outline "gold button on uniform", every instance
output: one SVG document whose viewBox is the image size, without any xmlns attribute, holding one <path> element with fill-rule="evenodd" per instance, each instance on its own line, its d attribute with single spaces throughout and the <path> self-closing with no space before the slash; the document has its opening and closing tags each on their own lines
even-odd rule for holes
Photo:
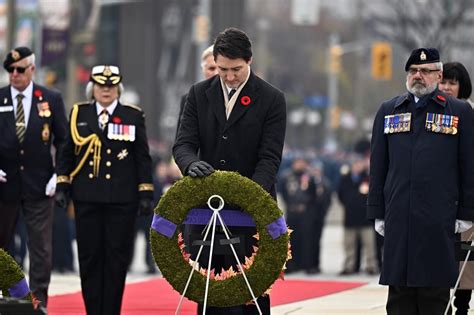
<svg viewBox="0 0 474 315">
<path fill-rule="evenodd" d="M 105 175 L 106 179 L 110 179 L 111 177 L 111 175 L 109 174 L 107 174 Z"/>
<path fill-rule="evenodd" d="M 89 165 L 92 166 L 93 166 L 93 161 L 91 161 L 93 160 L 89 161 Z"/>
<path fill-rule="evenodd" d="M 107 161 L 106 164 L 107 167 L 110 167 L 111 166 L 111 162 L 109 161 Z"/>
<path fill-rule="evenodd" d="M 24 166 L 20 166 L 20 170 L 23 171 L 24 170 Z"/>
<path fill-rule="evenodd" d="M 20 150 L 20 154 L 23 155 L 24 154 L 24 150 L 22 150 L 24 149 Z"/>
<path fill-rule="evenodd" d="M 111 152 L 111 149 L 107 149 L 106 152 L 107 154 L 111 154 L 112 150 Z"/>
<path fill-rule="evenodd" d="M 92 179 L 94 175 L 91 173 L 89 173 L 89 178 Z"/>
</svg>

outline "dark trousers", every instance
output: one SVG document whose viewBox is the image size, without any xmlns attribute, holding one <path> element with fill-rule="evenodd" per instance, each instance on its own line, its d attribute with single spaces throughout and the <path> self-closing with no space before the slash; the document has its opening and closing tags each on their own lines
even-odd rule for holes
<svg viewBox="0 0 474 315">
<path fill-rule="evenodd" d="M 455 293 L 454 305 L 456 308 L 456 315 L 467 315 L 469 310 L 469 305 L 471 298 L 472 290 L 470 290 L 458 289 Z"/>
<path fill-rule="evenodd" d="M 0 201 L 0 216 L 1 220 L 0 229 L 0 248 L 7 250 L 14 233 L 17 220 L 20 211 L 20 207 L 18 203 L 9 203 Z"/>
<path fill-rule="evenodd" d="M 18 214 L 21 208 L 27 231 L 27 244 L 30 262 L 29 271 L 29 281 L 30 289 L 35 296 L 42 302 L 42 306 L 47 306 L 48 294 L 48 289 L 50 280 L 52 261 L 52 233 L 53 211 L 53 198 L 46 198 L 44 199 L 32 201 L 24 200 L 6 203 L 2 203 L 0 207 L 2 212 L 5 211 Z M 10 217 L 6 224 L 11 225 Z M 3 225 L 3 216 L 1 225 Z M 8 239 L 11 239 L 12 233 Z"/>
<path fill-rule="evenodd" d="M 137 203 L 125 203 L 115 204 L 74 202 L 76 217 L 76 231 L 82 293 L 88 315 L 116 315 L 120 314 L 127 269 L 132 253 L 134 238 L 134 231 L 137 209 Z"/>
<path fill-rule="evenodd" d="M 450 298 L 450 288 L 433 288 L 415 287 L 393 286 L 389 286 L 388 298 L 386 307 L 387 315 L 443 315 Z M 447 314 L 451 314 L 450 310 Z"/>
</svg>

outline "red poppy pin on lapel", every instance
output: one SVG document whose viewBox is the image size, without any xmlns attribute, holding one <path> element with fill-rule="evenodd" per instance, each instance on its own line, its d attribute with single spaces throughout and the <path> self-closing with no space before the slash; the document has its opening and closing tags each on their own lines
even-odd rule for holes
<svg viewBox="0 0 474 315">
<path fill-rule="evenodd" d="M 244 106 L 248 106 L 251 102 L 251 98 L 248 96 L 242 96 L 241 99 L 241 104 Z"/>
<path fill-rule="evenodd" d="M 441 95 L 437 95 L 437 97 L 440 101 L 445 102 L 446 101 L 445 97 Z"/>
<path fill-rule="evenodd" d="M 120 118 L 115 116 L 113 117 L 112 118 L 112 122 L 116 124 L 120 124 L 122 122 Z"/>
<path fill-rule="evenodd" d="M 40 90 L 35 90 L 34 92 L 34 96 L 37 97 L 41 102 L 42 100 L 42 91 Z"/>
</svg>

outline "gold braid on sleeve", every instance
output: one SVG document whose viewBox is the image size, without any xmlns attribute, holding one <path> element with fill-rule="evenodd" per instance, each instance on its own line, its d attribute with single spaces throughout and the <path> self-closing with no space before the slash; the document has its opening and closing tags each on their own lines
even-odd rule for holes
<svg viewBox="0 0 474 315">
<path fill-rule="evenodd" d="M 75 145 L 75 154 L 78 155 L 83 147 L 87 145 L 87 148 L 82 158 L 77 166 L 70 175 L 71 182 L 76 174 L 80 171 L 87 159 L 92 150 L 93 154 L 93 175 L 98 178 L 101 155 L 101 148 L 102 144 L 97 134 L 92 134 L 86 137 L 81 137 L 78 131 L 76 123 L 79 110 L 79 107 L 76 103 L 73 107 L 71 116 L 70 125 L 71 135 Z"/>
</svg>

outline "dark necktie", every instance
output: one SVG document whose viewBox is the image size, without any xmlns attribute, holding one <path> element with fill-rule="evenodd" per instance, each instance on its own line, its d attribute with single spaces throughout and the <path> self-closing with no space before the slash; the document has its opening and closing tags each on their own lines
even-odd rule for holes
<svg viewBox="0 0 474 315">
<path fill-rule="evenodd" d="M 16 123 L 16 132 L 19 142 L 22 143 L 25 137 L 26 128 L 25 121 L 25 117 L 24 110 L 22 102 L 23 97 L 25 96 L 23 94 L 19 94 L 16 96 L 17 100 L 17 104 Z"/>
<path fill-rule="evenodd" d="M 103 132 L 106 127 L 109 120 L 109 114 L 107 110 L 105 109 L 104 108 L 99 116 L 99 126 Z"/>
<path fill-rule="evenodd" d="M 236 89 L 231 89 L 231 90 L 228 95 L 228 99 L 230 102 L 230 100 L 235 93 L 236 91 Z"/>
</svg>

